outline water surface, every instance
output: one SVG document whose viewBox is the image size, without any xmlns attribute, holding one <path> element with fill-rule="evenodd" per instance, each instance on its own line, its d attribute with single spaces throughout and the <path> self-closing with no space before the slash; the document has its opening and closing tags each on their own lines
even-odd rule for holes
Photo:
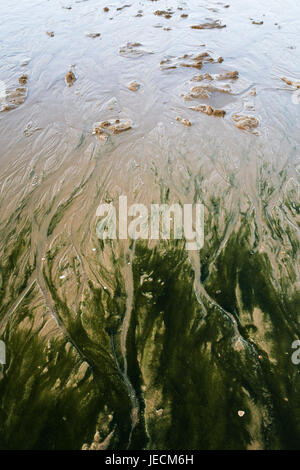
<svg viewBox="0 0 300 470">
<path fill-rule="evenodd" d="M 3 368 L 0 383 L 0 448 L 51 449 L 109 448 L 118 449 L 273 449 L 299 448 L 299 368 L 291 362 L 292 342 L 299 337 L 299 88 L 300 9 L 296 0 L 210 2 L 190 1 L 134 1 L 128 6 L 121 2 L 75 1 L 2 0 L 0 41 L 1 45 L 0 77 L 3 109 L 18 88 L 21 99 L 15 109 L 0 112 L 1 169 L 0 178 L 0 333 L 7 346 L 7 363 Z M 183 242 L 98 241 L 96 209 L 102 201 L 118 201 L 119 195 L 127 195 L 129 203 L 203 203 L 205 207 L 205 244 L 200 252 L 187 252 Z M 109 119 L 131 119 L 132 129 L 103 141 L 93 133 L 94 123 Z M 234 115 L 254 117 L 259 125 L 250 133 L 235 126 Z M 226 111 L 224 119 L 189 109 L 203 104 Z M 207 88 L 209 97 L 184 99 L 195 85 Z M 208 54 L 201 68 L 185 67 L 203 52 Z M 190 28 L 217 20 L 227 27 L 207 29 Z M 64 79 L 71 66 L 77 80 L 68 88 Z M 238 70 L 238 79 L 219 80 L 220 75 Z M 133 80 L 141 86 L 135 93 L 127 88 Z M 19 77 L 28 75 L 27 83 L 20 85 Z M 189 120 L 192 126 L 186 126 L 176 118 Z M 163 9 L 170 18 L 153 13 Z M 199 74 L 206 75 L 202 81 L 194 81 Z"/>
</svg>

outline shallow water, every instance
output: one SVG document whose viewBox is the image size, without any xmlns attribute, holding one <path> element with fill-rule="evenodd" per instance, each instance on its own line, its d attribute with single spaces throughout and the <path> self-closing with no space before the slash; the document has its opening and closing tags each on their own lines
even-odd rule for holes
<svg viewBox="0 0 300 470">
<path fill-rule="evenodd" d="M 283 81 L 283 76 L 297 85 L 300 79 L 299 38 L 300 8 L 295 0 L 251 1 L 210 2 L 140 1 L 118 11 L 125 3 L 117 2 L 98 5 L 98 1 L 1 1 L 1 51 L 0 72 L 2 104 L 6 104 L 22 73 L 28 75 L 24 102 L 12 110 L 0 112 L 1 170 L 0 178 L 1 270 L 0 334 L 7 347 L 7 360 L 0 383 L 0 432 L 2 448 L 80 448 L 86 443 L 91 447 L 176 449 L 225 448 L 299 448 L 299 368 L 291 362 L 291 343 L 299 337 L 299 150 L 300 89 Z M 128 195 L 128 203 L 190 203 L 201 200 L 205 207 L 205 242 L 201 252 L 187 252 L 181 242 L 99 242 L 96 235 L 98 205 L 105 201 L 117 202 L 119 195 Z M 93 133 L 94 123 L 109 119 L 131 119 L 132 129 L 103 141 Z M 236 128 L 232 115 L 254 116 L 260 122 L 254 133 Z M 222 92 L 211 89 L 209 98 L 184 99 L 192 86 L 220 87 Z M 202 103 L 227 112 L 223 119 L 189 109 Z M 213 59 L 199 69 L 180 65 L 193 63 L 193 58 L 205 52 Z M 226 28 L 194 29 L 190 27 L 218 19 Z M 77 81 L 66 87 L 65 77 L 71 65 Z M 238 79 L 217 80 L 218 75 L 237 70 Z M 171 18 L 154 15 L 154 11 L 172 9 Z M 191 81 L 198 74 L 210 74 L 213 80 Z M 126 86 L 134 80 L 142 86 L 135 93 Z M 191 122 L 190 128 L 175 120 L 178 116 Z M 100 37 L 90 38 L 88 33 L 100 33 Z M 141 43 L 127 49 L 127 43 Z M 241 419 L 238 409 L 246 412 Z"/>
</svg>

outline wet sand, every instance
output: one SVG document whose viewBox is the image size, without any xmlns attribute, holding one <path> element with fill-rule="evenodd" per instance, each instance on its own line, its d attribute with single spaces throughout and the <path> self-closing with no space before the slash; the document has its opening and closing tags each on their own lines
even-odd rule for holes
<svg viewBox="0 0 300 470">
<path fill-rule="evenodd" d="M 30 5 L 5 0 L 2 9 L 0 80 L 0 186 L 1 274 L 0 338 L 7 343 L 8 361 L 0 381 L 0 448 L 114 448 L 191 449 L 298 448 L 300 443 L 298 401 L 300 383 L 297 366 L 291 363 L 291 343 L 300 336 L 299 315 L 299 132 L 300 112 L 299 7 L 294 0 L 267 2 L 172 2 L 160 0 L 100 5 L 95 1 L 32 1 Z M 128 195 L 128 203 L 190 203 L 201 200 L 205 207 L 205 244 L 199 253 L 187 253 L 182 243 L 117 241 L 102 243 L 96 236 L 98 204 L 117 200 L 120 195 Z"/>
</svg>

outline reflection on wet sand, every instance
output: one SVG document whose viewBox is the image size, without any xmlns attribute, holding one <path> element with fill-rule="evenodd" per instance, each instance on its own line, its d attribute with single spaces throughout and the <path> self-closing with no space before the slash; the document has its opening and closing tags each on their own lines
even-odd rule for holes
<svg viewBox="0 0 300 470">
<path fill-rule="evenodd" d="M 0 199 L 0 337 L 6 344 L 7 362 L 0 375 L 0 448 L 10 449 L 194 449 L 299 448 L 299 380 L 298 368 L 291 361 L 291 343 L 299 337 L 299 135 L 299 69 L 297 23 L 299 8 L 293 0 L 266 2 L 221 2 L 147 1 L 101 6 L 94 0 L 63 5 L 60 1 L 23 3 L 5 0 L 2 8 L 4 53 L 0 66 L 0 128 L 1 150 Z M 120 195 L 127 195 L 129 203 L 203 203 L 205 208 L 205 243 L 200 252 L 188 252 L 183 241 L 99 240 L 96 233 L 98 205 L 103 202 L 116 204 Z"/>
</svg>

